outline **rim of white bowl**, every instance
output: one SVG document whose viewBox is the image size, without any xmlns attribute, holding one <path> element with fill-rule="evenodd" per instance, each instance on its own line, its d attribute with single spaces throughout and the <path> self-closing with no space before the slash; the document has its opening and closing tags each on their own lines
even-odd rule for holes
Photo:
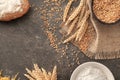
<svg viewBox="0 0 120 80">
<path fill-rule="evenodd" d="M 105 74 L 108 79 L 109 80 L 115 80 L 115 79 L 111 71 L 109 70 L 111 69 L 107 69 L 109 68 L 104 65 L 98 62 L 86 62 L 82 64 L 77 67 L 73 72 L 71 76 L 70 80 L 76 80 L 77 77 L 81 70 L 87 66 L 94 66 L 102 70 Z"/>
</svg>

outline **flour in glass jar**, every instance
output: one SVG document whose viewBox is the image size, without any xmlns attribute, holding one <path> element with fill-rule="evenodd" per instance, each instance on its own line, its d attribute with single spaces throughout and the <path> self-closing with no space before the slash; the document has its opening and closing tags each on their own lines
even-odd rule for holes
<svg viewBox="0 0 120 80">
<path fill-rule="evenodd" d="M 87 67 L 82 70 L 78 75 L 76 79 L 77 80 L 108 80 L 106 76 L 102 70 L 96 67 L 89 66 L 91 67 Z"/>
</svg>

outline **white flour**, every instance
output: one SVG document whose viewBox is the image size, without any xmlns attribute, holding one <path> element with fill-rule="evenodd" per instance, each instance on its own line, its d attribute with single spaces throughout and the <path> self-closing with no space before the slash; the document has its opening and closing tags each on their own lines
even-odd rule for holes
<svg viewBox="0 0 120 80">
<path fill-rule="evenodd" d="M 12 13 L 23 10 L 21 8 L 22 3 L 21 0 L 0 0 L 0 17 L 3 17 L 4 15 L 4 14 L 8 13 Z"/>
<path fill-rule="evenodd" d="M 79 73 L 76 79 L 77 80 L 108 80 L 106 76 L 102 70 L 96 67 L 87 67 Z"/>
</svg>

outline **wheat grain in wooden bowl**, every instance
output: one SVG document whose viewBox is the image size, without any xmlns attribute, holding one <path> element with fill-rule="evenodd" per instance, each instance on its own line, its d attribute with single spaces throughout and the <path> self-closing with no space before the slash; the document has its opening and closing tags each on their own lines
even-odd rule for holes
<svg viewBox="0 0 120 80">
<path fill-rule="evenodd" d="M 27 0 L 0 0 L 0 21 L 10 21 L 23 16 L 23 15 L 27 13 L 30 7 L 29 1 Z"/>
<path fill-rule="evenodd" d="M 96 17 L 101 21 L 105 23 L 113 23 L 117 22 L 120 18 L 120 0 L 93 0 L 93 11 Z"/>
</svg>

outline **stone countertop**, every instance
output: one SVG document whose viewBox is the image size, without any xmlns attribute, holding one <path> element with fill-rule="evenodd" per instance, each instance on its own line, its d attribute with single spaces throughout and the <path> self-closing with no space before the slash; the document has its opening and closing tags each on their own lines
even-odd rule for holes
<svg viewBox="0 0 120 80">
<path fill-rule="evenodd" d="M 41 15 L 37 13 L 37 11 L 33 10 L 36 8 L 34 7 L 40 6 L 43 4 L 42 0 L 30 0 L 30 3 L 33 5 L 27 14 L 21 18 L 18 19 L 13 21 L 7 22 L 0 22 L 0 70 L 3 70 L 3 74 L 8 75 L 14 75 L 19 72 L 18 78 L 19 76 L 20 80 L 28 80 L 24 77 L 23 73 L 26 73 L 25 68 L 27 67 L 31 69 L 33 68 L 33 63 L 37 63 L 39 66 L 44 68 L 49 71 L 51 71 L 55 64 L 56 65 L 58 66 L 58 80 L 69 80 L 71 75 L 73 71 L 79 64 L 75 61 L 78 56 L 78 60 L 80 63 L 81 64 L 85 62 L 92 61 L 96 61 L 102 63 L 108 67 L 113 73 L 115 77 L 116 80 L 120 80 L 120 59 L 108 60 L 94 60 L 90 59 L 83 54 L 82 53 L 81 51 L 70 43 L 69 45 L 68 43 L 68 48 L 65 55 L 61 55 L 61 53 L 57 53 L 55 49 L 54 48 L 50 46 L 50 43 L 45 33 L 44 34 L 43 22 L 40 18 Z M 62 37 L 59 32 L 59 28 L 57 28 L 56 31 L 57 31 L 56 34 L 59 35 L 58 38 L 61 39 Z M 61 46 L 65 47 L 66 46 L 65 44 L 61 44 Z M 65 2 L 64 1 L 63 6 L 67 3 Z M 57 23 L 53 23 L 55 24 L 59 26 L 59 24 Z M 73 55 L 73 51 L 75 51 L 74 53 Z"/>
</svg>

